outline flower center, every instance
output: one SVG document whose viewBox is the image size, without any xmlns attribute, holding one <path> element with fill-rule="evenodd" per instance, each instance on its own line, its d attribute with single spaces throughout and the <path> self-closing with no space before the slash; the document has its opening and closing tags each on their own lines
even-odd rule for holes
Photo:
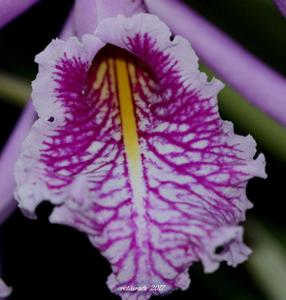
<svg viewBox="0 0 286 300">
<path fill-rule="evenodd" d="M 122 55 L 117 56 L 115 59 L 115 68 L 118 99 L 121 118 L 123 140 L 128 167 L 129 174 L 134 198 L 138 200 L 139 210 L 142 211 L 144 207 L 141 207 L 144 193 L 143 188 L 143 179 L 142 162 L 139 141 L 137 130 L 137 123 L 135 113 L 134 102 L 132 89 L 131 76 L 132 78 L 133 84 L 136 79 L 135 74 L 130 70 L 135 67 L 131 62 L 126 59 L 127 53 L 119 49 L 116 50 L 122 51 Z"/>
<path fill-rule="evenodd" d="M 88 76 L 89 84 L 89 89 L 96 92 L 99 96 L 98 103 L 110 102 L 108 106 L 110 110 L 111 106 L 116 111 L 118 107 L 118 113 L 116 119 L 121 128 L 121 136 L 130 179 L 130 182 L 133 193 L 133 197 L 138 200 L 137 203 L 142 203 L 144 194 L 143 171 L 140 144 L 138 133 L 138 117 L 136 114 L 137 104 L 134 94 L 138 83 L 137 72 L 141 71 L 141 62 L 131 54 L 126 51 L 114 46 L 107 45 L 97 54 L 91 68 Z"/>
</svg>

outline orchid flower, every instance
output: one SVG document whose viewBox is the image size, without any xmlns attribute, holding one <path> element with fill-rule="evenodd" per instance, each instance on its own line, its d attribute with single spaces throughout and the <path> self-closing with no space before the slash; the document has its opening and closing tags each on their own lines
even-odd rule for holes
<svg viewBox="0 0 286 300">
<path fill-rule="evenodd" d="M 201 261 L 206 272 L 214 272 L 223 260 L 232 267 L 246 260 L 251 251 L 243 242 L 243 230 L 239 223 L 245 219 L 245 211 L 252 206 L 246 195 L 246 186 L 249 179 L 255 176 L 265 178 L 265 160 L 262 153 L 255 160 L 256 144 L 251 136 L 244 137 L 235 134 L 232 123 L 221 119 L 218 111 L 217 96 L 223 85 L 218 79 L 208 81 L 207 76 L 199 71 L 198 59 L 189 42 L 181 36 L 173 36 L 168 26 L 156 16 L 148 13 L 143 1 L 119 0 L 82 0 L 76 2 L 73 16 L 74 28 L 68 32 L 75 35 L 65 40 L 56 38 L 35 58 L 40 70 L 33 84 L 32 101 L 39 117 L 32 127 L 22 146 L 20 156 L 15 167 L 16 190 L 15 195 L 21 209 L 27 217 L 35 218 L 35 208 L 46 199 L 55 205 L 49 222 L 69 225 L 87 234 L 91 242 L 111 264 L 112 272 L 107 281 L 110 290 L 124 299 L 148 299 L 153 295 L 165 294 L 179 288 L 185 291 L 190 283 L 188 269 L 195 261 Z"/>
</svg>

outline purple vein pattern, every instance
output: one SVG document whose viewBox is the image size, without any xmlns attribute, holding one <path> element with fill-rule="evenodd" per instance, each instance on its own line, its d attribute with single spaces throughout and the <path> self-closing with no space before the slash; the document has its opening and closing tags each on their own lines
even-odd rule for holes
<svg viewBox="0 0 286 300">
<path fill-rule="evenodd" d="M 86 233 L 92 242 L 110 262 L 113 272 L 108 279 L 108 287 L 124 299 L 148 299 L 154 294 L 164 294 L 178 288 L 187 289 L 190 283 L 188 268 L 194 261 L 202 261 L 206 272 L 211 272 L 217 269 L 222 260 L 233 266 L 244 261 L 251 251 L 242 242 L 243 229 L 237 224 L 245 219 L 245 210 L 251 207 L 245 191 L 248 180 L 255 176 L 265 177 L 265 161 L 262 154 L 253 160 L 256 150 L 253 138 L 234 135 L 232 123 L 221 120 L 218 111 L 216 96 L 222 85 L 217 79 L 208 83 L 205 75 L 199 72 L 197 58 L 189 43 L 181 37 L 172 37 L 170 31 L 157 17 L 146 14 L 139 14 L 129 18 L 121 16 L 102 21 L 94 35 L 85 35 L 81 42 L 73 37 L 66 42 L 55 40 L 38 56 L 39 74 L 33 85 L 33 100 L 39 116 L 24 144 L 15 171 L 17 186 L 16 196 L 20 207 L 28 216 L 33 217 L 35 208 L 41 201 L 47 199 L 56 205 L 49 221 L 72 226 Z M 125 149 L 115 63 L 118 59 L 125 61 L 133 102 L 140 153 L 141 176 L 130 178 L 130 167 Z M 136 196 L 136 188 L 141 190 L 141 197 Z"/>
</svg>

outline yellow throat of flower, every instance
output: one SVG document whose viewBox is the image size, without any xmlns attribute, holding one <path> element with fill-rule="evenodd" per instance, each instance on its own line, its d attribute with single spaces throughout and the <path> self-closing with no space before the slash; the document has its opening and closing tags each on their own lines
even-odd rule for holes
<svg viewBox="0 0 286 300">
<path fill-rule="evenodd" d="M 140 152 L 139 139 L 137 131 L 137 125 L 133 100 L 133 96 L 132 89 L 131 80 L 130 76 L 134 76 L 133 75 L 130 69 L 134 69 L 134 65 L 125 61 L 123 56 L 115 59 L 116 73 L 116 77 L 118 93 L 118 98 L 120 110 L 122 126 L 122 131 L 125 150 L 127 160 L 130 174 L 131 178 L 136 178 L 141 177 L 142 172 L 141 167 L 141 156 Z"/>
</svg>

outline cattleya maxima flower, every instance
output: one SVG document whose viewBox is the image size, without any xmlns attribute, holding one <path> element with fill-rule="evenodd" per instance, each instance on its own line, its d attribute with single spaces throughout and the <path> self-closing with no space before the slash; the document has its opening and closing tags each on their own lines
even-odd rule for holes
<svg viewBox="0 0 286 300">
<path fill-rule="evenodd" d="M 265 177 L 265 160 L 261 153 L 255 160 L 256 145 L 251 136 L 244 137 L 234 134 L 232 122 L 222 121 L 218 112 L 217 95 L 223 85 L 215 79 L 208 83 L 207 76 L 199 71 L 197 57 L 188 41 L 180 36 L 173 36 L 167 26 L 155 16 L 147 13 L 141 1 L 97 1 L 89 8 L 96 11 L 96 18 L 92 24 L 79 14 L 85 1 L 79 1 L 74 19 L 76 35 L 66 40 L 55 39 L 36 58 L 40 71 L 33 85 L 32 99 L 39 117 L 23 144 L 20 156 L 15 168 L 17 187 L 15 195 L 20 207 L 27 216 L 35 217 L 34 210 L 42 200 L 48 200 L 56 206 L 50 217 L 50 222 L 70 225 L 86 233 L 92 243 L 110 263 L 113 271 L 107 282 L 109 288 L 123 299 L 149 299 L 152 295 L 164 294 L 176 289 L 187 289 L 190 283 L 188 269 L 196 261 L 202 262 L 207 273 L 217 269 L 223 260 L 229 265 L 236 266 L 248 257 L 250 250 L 242 241 L 243 230 L 239 223 L 245 219 L 245 210 L 251 207 L 245 192 L 248 180 L 254 176 Z"/>
</svg>

